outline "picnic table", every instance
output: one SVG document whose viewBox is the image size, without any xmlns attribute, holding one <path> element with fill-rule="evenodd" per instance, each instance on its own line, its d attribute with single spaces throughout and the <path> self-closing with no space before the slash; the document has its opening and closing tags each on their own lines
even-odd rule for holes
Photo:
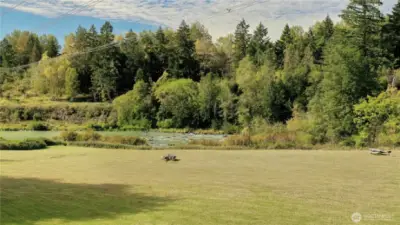
<svg viewBox="0 0 400 225">
<path fill-rule="evenodd" d="M 383 151 L 385 150 L 371 148 L 370 151 L 371 154 L 376 155 L 386 155 L 390 156 L 391 152 L 392 151 Z"/>
</svg>

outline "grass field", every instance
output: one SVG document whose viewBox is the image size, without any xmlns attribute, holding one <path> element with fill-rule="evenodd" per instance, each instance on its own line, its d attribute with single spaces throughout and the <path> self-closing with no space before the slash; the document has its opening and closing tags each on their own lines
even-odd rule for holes
<svg viewBox="0 0 400 225">
<path fill-rule="evenodd" d="M 278 225 L 289 224 L 304 225 L 355 224 L 351 219 L 352 213 L 359 212 L 364 217 L 359 224 L 400 224 L 400 152 L 396 152 L 391 156 L 373 156 L 363 151 L 175 151 L 181 162 L 165 163 L 160 158 L 166 151 L 141 151 L 96 149 L 61 147 L 53 147 L 47 150 L 22 152 L 1 151 L 1 224 L 37 224 L 116 225 L 155 224 L 159 225 L 228 224 L 258 225 L 265 224 Z"/>
</svg>

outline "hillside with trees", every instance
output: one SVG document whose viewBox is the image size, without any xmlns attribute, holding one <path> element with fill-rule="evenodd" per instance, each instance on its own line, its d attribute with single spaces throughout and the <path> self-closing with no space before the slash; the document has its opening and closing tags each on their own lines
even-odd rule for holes
<svg viewBox="0 0 400 225">
<path fill-rule="evenodd" d="M 400 146 L 400 0 L 387 16 L 380 12 L 381 1 L 371 0 L 360 1 L 352 0 L 340 15 L 341 21 L 335 24 L 329 16 L 315 24 L 307 30 L 299 26 L 285 26 L 279 39 L 273 42 L 268 35 L 268 28 L 261 23 L 251 33 L 249 24 L 242 18 L 234 33 L 213 40 L 206 27 L 199 23 L 187 24 L 184 20 L 176 30 L 159 28 L 155 31 L 129 32 L 121 36 L 114 34 L 112 24 L 107 22 L 101 27 L 78 27 L 76 31 L 66 36 L 63 48 L 52 34 L 40 36 L 34 33 L 16 30 L 4 38 L 0 44 L 0 121 L 6 122 L 14 121 L 33 120 L 33 114 L 39 110 L 43 121 L 53 116 L 50 111 L 55 109 L 40 109 L 40 104 L 34 107 L 32 115 L 24 117 L 24 107 L 22 103 L 17 106 L 11 106 L 19 99 L 30 99 L 45 97 L 56 101 L 68 101 L 67 105 L 77 101 L 84 101 L 88 104 L 104 103 L 109 111 L 98 114 L 91 112 L 87 106 L 74 109 L 72 113 L 83 109 L 82 118 L 97 118 L 101 115 L 108 115 L 102 122 L 120 128 L 178 128 L 211 129 L 256 134 L 270 132 L 270 127 L 280 127 L 286 133 L 293 134 L 299 142 L 314 144 L 337 143 L 353 146 L 379 145 Z"/>
</svg>

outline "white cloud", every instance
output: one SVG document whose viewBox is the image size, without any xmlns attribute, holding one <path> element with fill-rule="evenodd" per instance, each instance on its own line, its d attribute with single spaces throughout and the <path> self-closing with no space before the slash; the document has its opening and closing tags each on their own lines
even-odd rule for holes
<svg viewBox="0 0 400 225">
<path fill-rule="evenodd" d="M 74 15 L 89 16 L 104 19 L 111 19 L 129 21 L 135 21 L 157 25 L 163 25 L 176 28 L 183 18 L 190 23 L 195 21 L 199 21 L 207 27 L 214 38 L 233 32 L 238 21 L 243 17 L 254 28 L 260 21 L 268 27 L 271 38 L 275 39 L 279 37 L 284 24 L 288 23 L 291 25 L 300 25 L 306 28 L 314 23 L 318 20 L 322 20 L 328 13 L 335 21 L 340 11 L 345 8 L 349 0 L 35 0 L 18 7 L 15 9 L 54 18 L 67 13 Z M 3 0 L 0 6 L 11 8 L 23 0 Z M 385 0 L 383 11 L 388 12 L 397 0 Z M 232 10 L 229 13 L 228 8 Z"/>
</svg>

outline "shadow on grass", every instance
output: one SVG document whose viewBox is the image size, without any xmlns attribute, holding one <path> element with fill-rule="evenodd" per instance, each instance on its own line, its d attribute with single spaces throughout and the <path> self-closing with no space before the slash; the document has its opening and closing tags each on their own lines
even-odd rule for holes
<svg viewBox="0 0 400 225">
<path fill-rule="evenodd" d="M 77 184 L 61 183 L 51 180 L 45 180 L 26 178 L 21 179 L 2 176 L 0 178 L 0 213 L 0 224 L 21 224 L 32 223 L 52 219 L 60 219 L 66 221 L 75 221 L 108 218 L 113 218 L 121 214 L 132 214 L 140 212 L 154 210 L 167 204 L 174 199 L 161 197 L 147 196 L 136 193 L 132 193 L 128 191 L 129 186 L 125 185 L 107 184 L 94 185 L 90 184 Z"/>
</svg>

